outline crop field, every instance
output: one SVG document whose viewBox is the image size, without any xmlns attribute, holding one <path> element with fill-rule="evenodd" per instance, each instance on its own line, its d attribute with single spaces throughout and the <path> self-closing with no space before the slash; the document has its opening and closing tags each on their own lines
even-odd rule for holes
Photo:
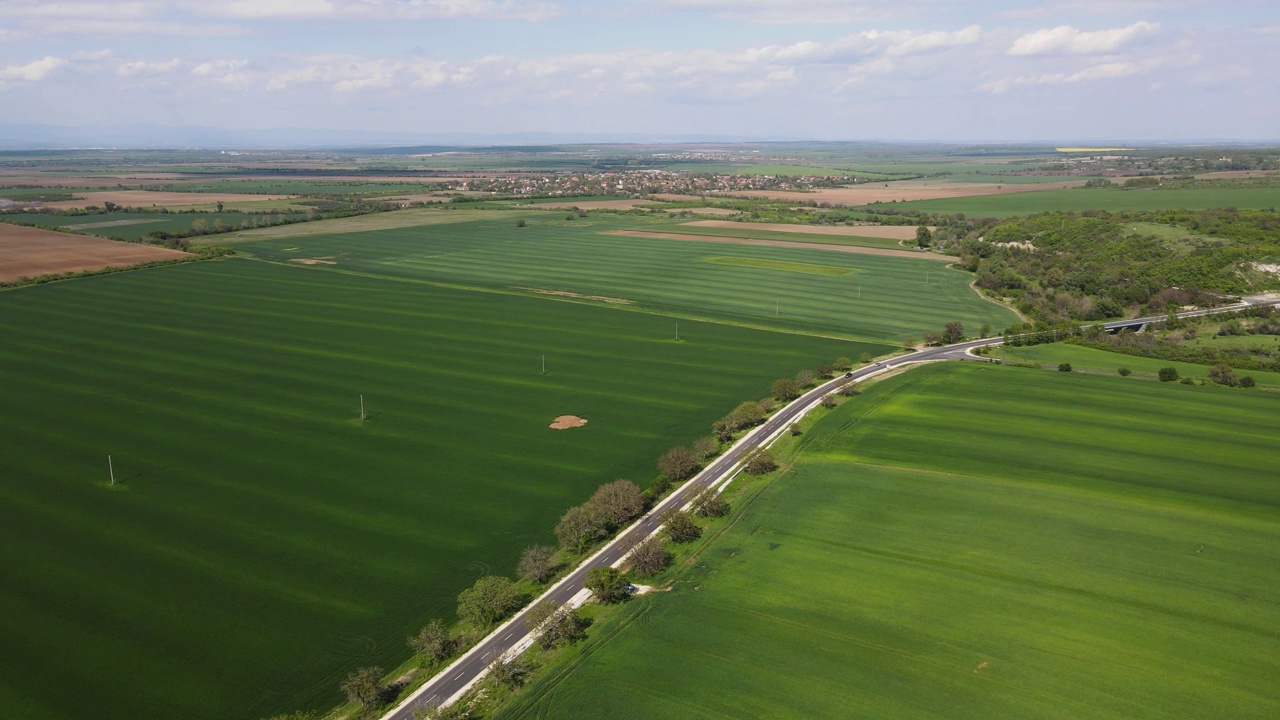
<svg viewBox="0 0 1280 720">
<path fill-rule="evenodd" d="M 214 204 L 218 202 L 229 203 L 288 199 L 288 195 L 270 195 L 219 193 L 173 192 L 164 192 L 140 190 L 109 190 L 76 193 L 78 199 L 45 203 L 44 206 L 59 209 L 69 209 L 102 206 L 106 201 L 124 206 L 147 207 L 188 207 Z"/>
<path fill-rule="evenodd" d="M 510 573 L 523 546 L 549 540 L 557 516 L 605 481 L 626 476 L 646 484 L 662 451 L 706 434 L 711 422 L 743 399 L 763 396 L 771 380 L 843 355 L 883 351 L 877 346 L 685 321 L 674 343 L 668 318 L 549 299 L 461 291 L 241 260 L 225 260 L 85 279 L 0 294 L 0 386 L 6 387 L 0 460 L 0 571 L 7 587 L 0 601 L 0 705 L 11 718 L 119 717 L 140 720 L 255 718 L 290 709 L 332 706 L 341 677 L 356 666 L 395 666 L 408 657 L 403 638 L 431 617 L 451 617 L 456 594 L 483 573 Z M 548 423 L 566 412 L 589 420 L 583 428 L 557 432 Z M 109 486 L 108 455 L 120 485 Z M 371 419 L 358 420 L 361 394 Z"/>
<path fill-rule="evenodd" d="M 918 259 L 863 255 L 817 250 L 608 235 L 612 230 L 662 228 L 643 219 L 597 216 L 569 221 L 539 213 L 478 219 L 451 211 L 423 211 L 417 216 L 439 218 L 442 224 L 366 232 L 300 237 L 236 245 L 236 249 L 280 262 L 324 259 L 326 268 L 512 291 L 547 290 L 621 299 L 640 309 L 801 332 L 892 343 L 940 329 L 948 321 L 959 320 L 972 330 L 987 322 L 998 330 L 1017 319 L 1005 308 L 980 298 L 967 285 L 972 275 Z M 710 259 L 729 255 L 772 263 L 795 263 L 849 269 L 849 274 L 803 275 L 760 266 L 726 265 Z M 514 217 L 527 217 L 527 227 L 517 227 Z M 246 239 L 274 231 L 244 232 Z"/>
<path fill-rule="evenodd" d="M 904 249 L 897 238 L 875 236 L 877 230 L 894 229 L 887 226 L 871 226 L 867 235 L 855 235 L 849 232 L 834 231 L 857 231 L 858 227 L 830 227 L 801 225 L 787 226 L 783 224 L 725 222 L 725 226 L 700 224 L 693 222 L 682 221 L 663 228 L 653 228 L 689 235 L 706 235 L 712 237 L 736 237 L 750 239 L 776 240 L 786 242 L 809 243 L 892 249 Z M 911 226 L 912 238 L 916 232 L 915 226 Z M 784 230 L 784 226 L 793 228 Z"/>
<path fill-rule="evenodd" d="M 148 245 L 134 244 L 22 226 L 0 223 L 0 283 L 48 274 L 52 275 L 115 267 L 121 268 L 153 262 L 189 258 L 189 253 Z"/>
<path fill-rule="evenodd" d="M 1189 377 L 1207 380 L 1209 367 L 1204 365 L 1130 355 L 1065 343 L 1054 343 L 1034 346 L 1016 347 L 1002 347 L 995 353 L 1000 357 L 1055 366 L 1061 363 L 1070 363 L 1074 370 L 1089 370 L 1101 372 L 1114 373 L 1118 368 L 1125 367 L 1140 375 L 1156 377 L 1161 368 L 1172 367 L 1178 371 L 1180 377 Z M 1208 345 L 1247 345 L 1251 347 L 1275 346 L 1277 340 L 1272 336 L 1246 336 L 1238 338 L 1208 339 L 1203 342 Z M 1270 386 L 1280 386 L 1280 373 L 1274 372 L 1247 370 L 1236 370 L 1238 376 L 1252 376 L 1259 385 Z"/>
<path fill-rule="evenodd" d="M 1163 210 L 1178 209 L 1195 210 L 1232 207 L 1244 209 L 1264 209 L 1280 206 L 1280 188 L 1203 189 L 1135 190 L 1073 188 L 1065 190 L 912 201 L 894 204 L 894 208 L 901 211 L 917 210 L 927 212 L 948 214 L 961 213 L 986 217 L 1007 217 L 1047 211 L 1120 210 Z"/>
<path fill-rule="evenodd" d="M 571 660 L 552 666 L 497 717 L 503 719 L 729 717 L 738 718 L 1042 718 L 1157 719 L 1173 717 L 1273 718 L 1280 714 L 1280 574 L 1280 487 L 1275 476 L 1280 450 L 1275 441 L 1276 396 L 994 366 L 954 365 L 923 367 L 874 386 L 830 413 L 805 433 L 795 463 L 673 577 L 673 589 L 630 600 L 619 620 L 600 625 Z"/>
<path fill-rule="evenodd" d="M 102 236 L 133 240 L 140 239 L 155 231 L 178 233 L 189 231 L 196 220 L 202 220 L 211 227 L 219 221 L 238 228 L 247 221 L 250 225 L 260 218 L 264 223 L 272 217 L 237 212 L 205 213 L 135 213 L 115 212 L 90 215 L 63 216 L 34 213 L 8 214 L 0 216 L 0 220 L 34 225 L 48 228 L 61 227 L 80 232 Z M 305 218 L 305 213 L 278 213 L 276 217 L 294 220 Z"/>
</svg>

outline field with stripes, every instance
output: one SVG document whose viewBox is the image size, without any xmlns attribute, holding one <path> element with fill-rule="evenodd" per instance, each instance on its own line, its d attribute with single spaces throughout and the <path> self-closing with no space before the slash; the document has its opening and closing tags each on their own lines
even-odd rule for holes
<svg viewBox="0 0 1280 720">
<path fill-rule="evenodd" d="M 949 364 L 922 367 L 873 386 L 808 427 L 782 473 L 723 523 L 665 578 L 672 590 L 635 598 L 562 664 L 553 665 L 498 715 L 499 719 L 700 717 L 743 718 L 1149 718 L 1190 717 L 1273 718 L 1280 715 L 1280 574 L 1280 452 L 1273 423 L 1280 407 L 1274 393 L 998 366 Z"/>
<path fill-rule="evenodd" d="M 764 396 L 772 380 L 844 355 L 881 354 L 890 347 L 684 320 L 676 343 L 672 318 L 544 297 L 458 291 L 400 279 L 380 279 L 240 258 L 94 277 L 0 293 L 0 380 L 6 410 L 0 418 L 0 549 L 0 705 L 8 718 L 222 719 L 336 705 L 339 680 L 353 668 L 376 664 L 394 667 L 409 657 L 403 639 L 431 617 L 451 617 L 457 593 L 484 573 L 510 574 L 523 547 L 549 540 L 556 518 L 602 483 L 624 476 L 646 485 L 663 450 L 707 434 L 710 423 L 744 399 Z M 560 432 L 547 427 L 561 413 L 588 419 L 585 427 Z M 358 419 L 362 394 L 369 419 Z M 108 455 L 118 484 L 110 486 Z"/>
<path fill-rule="evenodd" d="M 345 232 L 238 243 L 236 249 L 271 261 L 315 263 L 315 267 L 522 293 L 565 292 L 594 297 L 617 306 L 779 330 L 894 343 L 940 329 L 947 321 L 960 320 L 972 332 L 987 322 L 997 331 L 1018 319 L 1004 307 L 982 299 L 967 286 L 973 275 L 946 267 L 936 260 L 886 257 L 819 250 L 703 242 L 605 234 L 617 230 L 686 230 L 685 226 L 640 217 L 597 214 L 568 221 L 560 213 L 532 212 L 487 218 L 458 214 L 462 221 L 364 232 Z M 245 238 L 272 234 L 272 230 L 245 233 Z M 447 219 L 452 213 L 439 211 L 434 214 Z"/>
</svg>

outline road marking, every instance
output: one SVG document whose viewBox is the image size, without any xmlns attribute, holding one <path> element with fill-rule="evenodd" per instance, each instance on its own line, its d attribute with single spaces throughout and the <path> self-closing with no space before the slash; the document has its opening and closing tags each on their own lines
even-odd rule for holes
<svg viewBox="0 0 1280 720">
<path fill-rule="evenodd" d="M 512 633 L 509 633 L 502 638 L 504 640 L 505 640 L 511 637 Z"/>
<path fill-rule="evenodd" d="M 460 679 L 466 674 L 465 670 L 464 672 L 460 673 L 454 678 L 455 680 Z"/>
</svg>

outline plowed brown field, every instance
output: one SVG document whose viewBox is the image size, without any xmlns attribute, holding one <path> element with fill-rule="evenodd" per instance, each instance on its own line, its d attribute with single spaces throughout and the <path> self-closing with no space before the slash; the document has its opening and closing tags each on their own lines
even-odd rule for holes
<svg viewBox="0 0 1280 720">
<path fill-rule="evenodd" d="M 112 267 L 126 267 L 154 261 L 189 257 L 189 253 L 147 245 L 114 241 L 105 239 L 0 223 L 0 282 L 41 275 L 84 271 Z"/>
<path fill-rule="evenodd" d="M 1044 183 L 1027 183 L 1013 184 L 906 181 L 883 183 L 870 182 L 852 187 L 821 189 L 810 192 L 780 191 L 753 191 L 716 193 L 722 195 L 797 201 L 811 201 L 836 205 L 859 205 L 877 202 L 923 200 L 1046 191 L 1083 186 L 1084 180 Z"/>
<path fill-rule="evenodd" d="M 290 195 L 270 195 L 223 193 L 201 193 L 165 192 L 134 190 L 118 190 L 114 191 L 88 192 L 79 194 L 82 199 L 41 204 L 45 207 L 65 209 L 92 206 L 101 206 L 105 201 L 124 206 L 148 207 L 153 205 L 163 207 L 207 205 L 219 202 L 229 203 L 238 202 L 253 202 L 283 199 L 295 197 Z"/>
</svg>

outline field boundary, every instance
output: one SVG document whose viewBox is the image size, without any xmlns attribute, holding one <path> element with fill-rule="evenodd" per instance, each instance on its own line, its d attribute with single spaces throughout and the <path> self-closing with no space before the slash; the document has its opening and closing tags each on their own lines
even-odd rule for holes
<svg viewBox="0 0 1280 720">
<path fill-rule="evenodd" d="M 905 250 L 824 243 L 812 243 L 795 241 L 771 240 L 725 236 L 630 230 L 610 230 L 599 233 L 605 235 L 702 242 L 823 250 L 835 252 L 930 260 L 948 262 L 958 262 L 961 258 L 954 256 Z"/>
</svg>

